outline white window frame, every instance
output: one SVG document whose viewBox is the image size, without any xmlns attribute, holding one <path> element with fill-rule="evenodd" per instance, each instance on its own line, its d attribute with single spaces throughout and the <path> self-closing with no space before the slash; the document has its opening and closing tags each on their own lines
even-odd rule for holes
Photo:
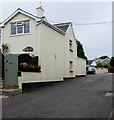
<svg viewBox="0 0 114 120">
<path fill-rule="evenodd" d="M 23 22 L 21 22 L 21 25 L 18 25 L 19 22 L 16 22 L 16 34 L 24 34 L 24 25 Z M 17 33 L 18 32 L 18 29 L 19 27 L 22 27 L 22 33 Z M 22 26 L 21 26 L 22 25 Z"/>
<path fill-rule="evenodd" d="M 30 20 L 26 20 L 22 21 L 14 22 L 10 23 L 12 24 L 15 23 L 16 27 L 16 34 L 11 34 L 12 30 L 10 33 L 11 36 L 21 35 L 25 34 L 29 34 L 30 32 Z M 28 21 L 29 23 L 29 32 L 28 33 L 24 33 L 24 28 L 25 30 L 24 26 L 24 22 L 25 22 Z M 19 27 L 22 27 L 22 33 L 17 33 L 18 31 L 19 26 L 16 25 L 19 23 L 21 23 L 23 25 Z M 11 29 L 11 25 L 10 26 L 10 31 Z"/>
</svg>

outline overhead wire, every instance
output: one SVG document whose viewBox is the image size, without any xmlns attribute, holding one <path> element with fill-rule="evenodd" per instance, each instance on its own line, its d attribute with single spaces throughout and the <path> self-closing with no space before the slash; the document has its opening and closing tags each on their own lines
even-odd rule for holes
<svg viewBox="0 0 114 120">
<path fill-rule="evenodd" d="M 104 24 L 113 23 L 114 21 L 104 21 L 106 22 L 101 22 L 89 23 L 71 23 L 74 25 L 91 25 Z M 49 22 L 56 23 L 60 23 L 62 22 L 50 21 Z"/>
<path fill-rule="evenodd" d="M 89 23 L 71 23 L 74 25 L 95 25 L 104 24 L 113 23 L 114 21 L 104 21 L 106 22 L 101 22 Z M 84 45 L 85 49 L 86 48 L 97 50 L 105 51 L 110 52 L 110 50 L 100 49 L 95 48 L 87 46 Z M 48 22 L 56 23 L 60 24 L 61 22 L 50 21 Z"/>
</svg>

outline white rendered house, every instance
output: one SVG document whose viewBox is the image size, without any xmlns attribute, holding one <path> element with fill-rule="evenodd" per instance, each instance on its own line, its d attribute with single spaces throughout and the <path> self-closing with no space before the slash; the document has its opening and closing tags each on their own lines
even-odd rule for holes
<svg viewBox="0 0 114 120">
<path fill-rule="evenodd" d="M 18 84 L 20 89 L 22 89 L 22 83 L 38 82 L 59 81 L 63 81 L 63 78 L 70 77 L 74 77 L 77 75 L 86 75 L 86 60 L 77 57 L 77 45 L 75 36 L 73 31 L 72 24 L 71 22 L 56 24 L 53 25 L 48 22 L 47 21 L 45 16 L 44 15 L 44 10 L 40 7 L 38 8 L 37 9 L 37 16 L 31 14 L 19 8 L 10 16 L 4 21 L 2 22 L 1 27 L 1 37 L 2 43 L 6 43 L 10 45 L 10 53 L 13 54 L 23 54 L 28 53 L 23 51 L 23 49 L 29 46 L 34 49 L 33 50 L 28 52 L 32 55 L 37 56 L 38 56 L 38 63 L 41 67 L 41 72 L 21 72 L 21 76 L 19 77 L 18 78 Z"/>
</svg>

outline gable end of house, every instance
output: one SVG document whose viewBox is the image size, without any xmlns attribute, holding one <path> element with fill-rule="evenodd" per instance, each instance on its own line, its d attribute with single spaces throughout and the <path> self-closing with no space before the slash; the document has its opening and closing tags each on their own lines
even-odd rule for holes
<svg viewBox="0 0 114 120">
<path fill-rule="evenodd" d="M 23 10 L 19 8 L 7 18 L 2 22 L 2 25 L 5 25 L 7 23 L 18 14 L 20 13 L 24 15 L 37 21 L 41 21 L 39 20 L 43 19 L 30 13 Z"/>
</svg>

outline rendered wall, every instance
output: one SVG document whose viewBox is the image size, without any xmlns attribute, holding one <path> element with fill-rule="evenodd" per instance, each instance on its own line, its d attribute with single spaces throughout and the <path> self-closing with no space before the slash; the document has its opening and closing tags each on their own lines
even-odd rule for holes
<svg viewBox="0 0 114 120">
<path fill-rule="evenodd" d="M 19 89 L 22 89 L 22 83 L 30 83 L 37 82 L 41 82 L 41 73 L 37 72 L 21 72 L 21 77 L 18 77 L 18 81 Z"/>
<path fill-rule="evenodd" d="M 76 66 L 76 75 L 86 75 L 86 60 L 83 59 L 78 57 L 76 61 L 77 61 Z"/>
<path fill-rule="evenodd" d="M 76 73 L 75 68 L 76 70 L 75 66 L 76 68 L 76 64 L 77 52 L 77 46 L 75 38 L 73 34 L 72 27 L 70 26 L 67 31 L 64 40 L 65 38 L 64 46 L 65 44 L 65 52 L 64 50 L 65 54 L 65 58 L 64 65 L 65 66 L 64 77 L 75 77 Z M 70 63 L 71 59 L 73 62 L 73 73 L 69 72 L 70 70 Z M 69 47 L 70 49 L 69 44 L 69 40 L 72 40 L 72 48 L 73 52 L 69 51 Z"/>
<path fill-rule="evenodd" d="M 47 26 L 43 24 L 40 24 L 42 33 L 41 34 L 41 58 L 40 56 L 42 76 L 42 81 L 50 81 L 48 80 L 52 81 L 54 80 L 59 81 L 63 80 L 64 70 L 64 40 L 65 42 L 64 36 Z"/>
</svg>

